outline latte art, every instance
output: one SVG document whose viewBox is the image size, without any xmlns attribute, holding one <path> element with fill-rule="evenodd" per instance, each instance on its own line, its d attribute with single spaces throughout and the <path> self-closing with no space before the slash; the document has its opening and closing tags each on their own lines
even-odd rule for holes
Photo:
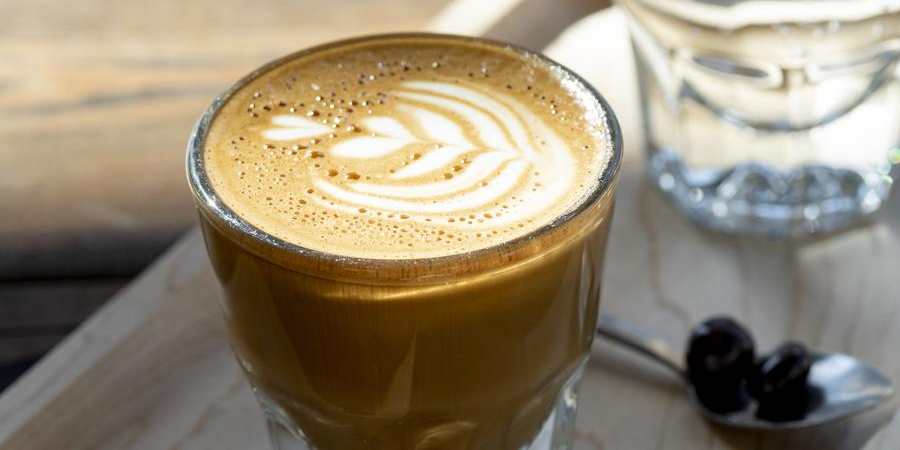
<svg viewBox="0 0 900 450">
<path fill-rule="evenodd" d="M 496 245 L 537 229 L 575 207 L 596 185 L 608 159 L 609 140 L 603 109 L 586 91 L 585 87 L 521 56 L 484 49 L 467 49 L 465 55 L 452 53 L 437 42 L 405 53 L 403 44 L 290 61 L 266 73 L 232 95 L 210 128 L 205 157 L 210 180 L 229 208 L 264 231 L 295 244 L 334 254 L 374 258 L 415 258 L 453 254 Z M 308 80 L 310 71 L 320 72 L 321 83 L 296 84 L 299 74 Z"/>
<path fill-rule="evenodd" d="M 327 148 L 324 152 L 354 173 L 371 173 L 386 156 L 401 152 L 411 155 L 408 162 L 389 173 L 375 173 L 367 177 L 375 182 L 357 180 L 335 183 L 328 175 L 312 171 L 308 174 L 317 189 L 327 194 L 327 200 L 317 197 L 313 200 L 323 209 L 350 213 L 383 211 L 394 220 L 410 220 L 422 223 L 442 219 L 455 228 L 492 228 L 537 216 L 561 198 L 564 193 L 572 188 L 574 163 L 561 138 L 526 107 L 511 97 L 446 83 L 413 81 L 399 84 L 401 88 L 391 93 L 397 100 L 393 106 L 394 117 L 375 116 L 363 119 L 360 126 L 348 125 L 352 131 L 363 135 L 348 137 Z M 334 132 L 333 128 L 303 117 L 280 115 L 272 118 L 272 127 L 261 133 L 265 139 L 292 143 L 304 138 L 324 136 Z M 528 199 L 528 203 L 505 215 L 495 207 L 496 202 L 510 195 L 510 191 L 519 191 L 517 198 Z M 472 211 L 496 211 L 482 212 L 475 221 L 467 217 Z M 468 220 L 448 221 L 461 215 Z M 470 139 L 464 129 L 475 131 Z"/>
</svg>

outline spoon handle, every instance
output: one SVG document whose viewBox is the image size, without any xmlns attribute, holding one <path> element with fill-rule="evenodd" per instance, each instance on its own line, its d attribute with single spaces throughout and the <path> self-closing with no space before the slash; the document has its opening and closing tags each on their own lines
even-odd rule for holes
<svg viewBox="0 0 900 450">
<path fill-rule="evenodd" d="M 599 335 L 606 337 L 613 341 L 649 357 L 666 366 L 683 378 L 685 377 L 684 356 L 672 348 L 662 339 L 634 325 L 617 318 L 604 314 L 600 314 L 597 331 Z"/>
</svg>

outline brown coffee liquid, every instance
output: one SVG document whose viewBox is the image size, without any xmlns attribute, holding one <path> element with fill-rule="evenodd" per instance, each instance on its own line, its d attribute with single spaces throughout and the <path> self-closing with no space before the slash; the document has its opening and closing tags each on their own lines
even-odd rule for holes
<svg viewBox="0 0 900 450">
<path fill-rule="evenodd" d="M 520 449 L 532 441 L 558 401 L 562 390 L 586 360 L 597 318 L 602 264 L 612 207 L 612 186 L 599 192 L 597 184 L 608 159 L 606 121 L 584 87 L 550 63 L 509 48 L 457 38 L 424 35 L 378 37 L 301 54 L 262 73 L 227 99 L 212 124 L 205 149 L 207 175 L 222 201 L 251 225 L 301 248 L 267 243 L 214 214 L 200 201 L 203 230 L 213 267 L 222 287 L 223 308 L 235 351 L 265 408 L 296 428 L 318 450 L 399 450 Z M 419 143 L 370 141 L 365 145 L 343 144 L 362 137 L 402 136 L 398 123 L 413 137 L 438 134 L 462 148 L 453 150 L 463 168 L 450 177 L 421 165 L 405 182 L 390 177 L 390 171 L 412 166 Z M 520 142 L 523 135 L 537 141 L 500 150 L 501 164 L 461 190 L 430 197 L 434 183 L 461 177 L 479 157 L 499 150 L 484 142 Z M 499 135 L 476 123 L 487 120 L 500 124 L 506 112 L 487 103 L 468 105 L 484 115 L 448 104 L 474 93 L 509 106 L 521 128 L 539 133 L 520 135 L 497 124 Z M 332 122 L 349 112 L 351 119 L 340 119 L 334 136 L 305 136 L 309 123 L 288 120 L 292 109 L 297 116 Z M 458 206 L 483 186 L 489 202 L 467 204 L 467 214 L 427 205 Z M 400 191 L 376 191 L 408 182 L 408 194 L 399 205 Z M 570 157 L 555 165 L 541 159 L 565 150 Z M 400 86 L 407 82 L 440 83 L 439 93 L 427 85 Z M 400 100 L 400 90 L 426 96 Z M 504 190 L 490 184 L 499 177 L 508 179 Z M 556 183 L 566 187 L 560 193 L 543 187 Z M 499 213 L 498 226 L 484 214 Z M 538 178 L 569 173 L 570 179 Z M 352 185 L 365 180 L 370 186 L 360 190 Z M 509 173 L 510 163 L 527 168 Z M 528 205 L 551 201 L 537 211 Z"/>
</svg>

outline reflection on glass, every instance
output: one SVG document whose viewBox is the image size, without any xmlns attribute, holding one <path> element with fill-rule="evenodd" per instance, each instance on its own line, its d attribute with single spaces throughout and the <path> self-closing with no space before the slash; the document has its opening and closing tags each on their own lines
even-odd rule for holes
<svg viewBox="0 0 900 450">
<path fill-rule="evenodd" d="M 897 62 L 900 54 L 900 0 L 841 0 L 816 2 L 747 0 L 717 1 L 681 0 L 620 0 L 629 17 L 640 83 L 650 178 L 684 214 L 700 224 L 720 230 L 786 236 L 840 229 L 877 210 L 889 193 L 892 165 L 900 161 L 900 73 Z"/>
</svg>

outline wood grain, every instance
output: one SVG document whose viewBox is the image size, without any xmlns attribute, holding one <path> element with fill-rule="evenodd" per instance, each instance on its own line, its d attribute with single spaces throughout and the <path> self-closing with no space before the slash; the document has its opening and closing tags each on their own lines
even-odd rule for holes
<svg viewBox="0 0 900 450">
<path fill-rule="evenodd" d="M 615 10 L 589 17 L 566 32 L 546 50 L 549 55 L 580 72 L 607 97 L 622 124 L 626 151 L 606 267 L 602 310 L 656 332 L 682 350 L 690 326 L 711 315 L 725 313 L 738 318 L 754 330 L 758 346 L 765 352 L 787 338 L 802 340 L 817 349 L 848 353 L 878 365 L 896 380 L 900 380 L 900 360 L 893 356 L 900 343 L 900 279 L 892 275 L 900 269 L 900 196 L 894 195 L 877 222 L 828 238 L 802 242 L 779 242 L 709 233 L 688 225 L 644 180 L 643 143 L 631 53 L 621 12 Z M 898 405 L 897 399 L 884 408 L 838 424 L 793 432 L 755 433 L 730 430 L 707 423 L 693 411 L 676 379 L 667 371 L 600 340 L 595 346 L 580 400 L 579 424 L 581 449 L 857 449 L 863 447 L 875 431 L 891 417 Z M 900 431 L 877 437 L 867 449 L 900 449 Z"/>
<path fill-rule="evenodd" d="M 213 281 L 198 233 L 194 232 L 118 297 L 128 299 L 126 308 L 121 301 L 114 301 L 103 308 L 29 374 L 3 396 L 0 420 L 4 431 L 0 433 L 0 449 L 108 449 L 217 448 L 215 442 L 227 442 L 234 448 L 262 448 L 261 418 L 255 412 L 256 407 L 230 352 L 216 305 Z M 217 422 L 226 420 L 224 429 L 217 428 Z M 89 416 L 90 427 L 84 427 Z"/>
<path fill-rule="evenodd" d="M 16 316 L 27 320 L 14 328 L 0 328 L 0 375 L 5 376 L 5 364 L 41 356 L 113 292 L 105 282 L 111 278 L 132 279 L 194 223 L 195 213 L 184 179 L 184 146 L 193 123 L 215 95 L 240 76 L 268 59 L 317 43 L 353 35 L 416 28 L 431 18 L 448 0 L 342 0 L 338 6 L 322 0 L 279 1 L 275 0 L 176 1 L 6 0 L 0 3 L 0 124 L 0 319 Z M 67 315 L 66 323 L 52 332 L 39 323 L 48 311 Z"/>
<path fill-rule="evenodd" d="M 189 448 L 231 449 L 263 448 L 268 445 L 257 406 L 230 351 L 215 299 L 214 284 L 199 234 L 195 231 L 187 236 L 134 283 L 103 308 L 13 387 L 0 396 L 0 449 L 130 449 Z M 486 7 L 470 3 L 468 8 L 451 8 L 427 28 L 434 30 L 481 34 L 491 28 L 491 22 L 468 23 L 467 18 Z"/>
<path fill-rule="evenodd" d="M 184 179 L 183 161 L 187 135 L 198 116 L 213 98 L 237 78 L 269 59 L 321 42 L 361 34 L 421 28 L 448 0 L 386 0 L 298 1 L 204 0 L 185 2 L 10 0 L 0 2 L 0 61 L 0 271 L 0 281 L 55 278 L 133 276 L 194 223 L 194 212 Z"/>
<path fill-rule="evenodd" d="M 36 360 L 59 342 L 130 280 L 124 279 L 83 279 L 51 282 L 0 283 L 0 363 L 5 371 L 7 364 L 21 365 L 23 362 Z M 19 369 L 15 365 L 10 374 L 0 370 L 0 391 L 12 381 L 3 378 L 18 373 Z"/>
<path fill-rule="evenodd" d="M 651 329 L 681 348 L 689 327 L 709 315 L 728 312 L 752 327 L 763 350 L 788 337 L 804 340 L 819 350 L 848 352 L 880 366 L 895 379 L 900 379 L 900 360 L 894 356 L 900 344 L 900 309 L 897 253 L 900 248 L 900 196 L 894 196 L 877 222 L 822 240 L 782 243 L 707 233 L 687 224 L 645 184 L 634 79 L 622 16 L 615 10 L 594 15 L 569 28 L 546 52 L 577 70 L 607 95 L 623 126 L 626 152 L 605 277 L 603 310 Z M 228 449 L 266 448 L 260 414 L 230 352 L 215 300 L 215 289 L 199 234 L 193 232 L 0 398 L 0 449 L 159 449 L 163 448 Z M 596 342 L 581 392 L 576 450 L 646 449 L 687 450 L 712 449 L 846 449 L 889 450 L 900 448 L 900 419 L 892 418 L 897 402 L 849 421 L 796 432 L 760 433 L 731 431 L 706 423 L 692 410 L 675 379 L 664 370 L 607 343 Z"/>
</svg>

